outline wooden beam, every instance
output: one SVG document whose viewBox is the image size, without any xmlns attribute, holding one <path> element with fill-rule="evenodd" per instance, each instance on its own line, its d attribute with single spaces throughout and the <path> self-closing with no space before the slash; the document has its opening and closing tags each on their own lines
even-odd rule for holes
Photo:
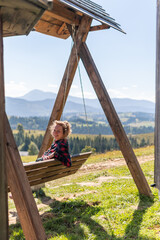
<svg viewBox="0 0 160 240">
<path fill-rule="evenodd" d="M 13 198 L 17 211 L 23 230 L 25 237 L 26 240 L 46 240 L 47 238 L 44 231 L 39 213 L 34 199 L 32 193 L 22 162 L 11 130 L 8 120 L 6 115 L 5 121 L 6 125 L 6 149 L 7 163 L 8 183 L 10 190 L 12 194 Z"/>
<path fill-rule="evenodd" d="M 50 16 L 50 17 L 61 21 L 68 24 L 72 24 L 79 25 L 80 21 L 80 17 L 78 18 L 75 13 L 72 13 L 74 12 L 68 10 L 63 7 L 57 6 L 59 5 L 54 4 L 53 6 L 53 10 L 46 10 L 42 17 L 42 19 L 45 19 L 45 16 Z"/>
<path fill-rule="evenodd" d="M 67 29 L 66 23 L 63 23 L 60 28 L 59 27 L 57 34 L 59 35 L 63 33 L 61 32 L 63 32 L 66 27 Z"/>
<path fill-rule="evenodd" d="M 82 44 L 81 45 L 81 49 L 79 53 L 90 79 L 102 107 L 110 125 L 122 152 L 123 155 L 130 171 L 135 182 L 140 193 L 148 196 L 152 196 L 152 194 L 149 186 L 143 173 L 135 155 L 125 132 L 122 125 L 116 112 L 109 96 L 98 71 L 90 53 L 85 43 L 84 43 Z"/>
<path fill-rule="evenodd" d="M 3 56 L 3 25 L 2 21 L 1 8 L 0 9 L 0 206 L 1 210 L 0 219 L 0 231 L 1 239 L 6 240 L 8 239 L 8 199 L 7 186 L 8 186 L 7 182 L 6 163 L 5 143 L 5 103 L 4 84 L 4 75 Z"/>
<path fill-rule="evenodd" d="M 101 24 L 101 25 L 92 26 L 90 29 L 90 31 L 94 31 L 101 30 L 108 29 L 111 27 L 105 24 Z"/>
<path fill-rule="evenodd" d="M 154 174 L 154 182 L 156 183 L 156 187 L 160 190 L 160 0 L 157 0 L 157 32 L 156 37 L 157 35 L 156 44 L 156 99 L 155 118 L 155 157 Z"/>
<path fill-rule="evenodd" d="M 92 19 L 86 16 L 84 16 L 78 29 L 77 32 L 74 45 L 73 45 L 69 59 L 65 70 L 64 74 L 58 93 L 49 121 L 43 140 L 41 148 L 38 156 L 40 157 L 48 148 L 51 144 L 53 140 L 52 139 L 49 128 L 53 121 L 55 120 L 59 120 L 61 117 L 66 100 L 68 96 L 69 92 L 77 67 L 78 64 L 77 59 L 77 55 L 79 51 L 81 43 L 86 41 L 86 39 L 91 25 Z"/>
<path fill-rule="evenodd" d="M 61 22 L 57 24 L 58 23 L 51 21 L 53 22 L 43 20 L 42 18 L 40 21 L 39 19 L 39 21 L 35 27 L 35 30 L 41 33 L 56 37 L 64 39 L 66 39 L 70 36 L 69 32 L 65 30 L 66 31 L 62 30 L 64 31 L 60 34 L 58 33 L 59 29 L 61 26 L 62 22 Z"/>
</svg>

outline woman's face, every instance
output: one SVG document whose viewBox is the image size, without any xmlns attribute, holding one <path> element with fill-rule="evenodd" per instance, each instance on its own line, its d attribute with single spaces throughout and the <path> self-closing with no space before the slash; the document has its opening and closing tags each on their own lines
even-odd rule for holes
<svg viewBox="0 0 160 240">
<path fill-rule="evenodd" d="M 56 141 L 64 138 L 63 129 L 64 128 L 60 125 L 56 125 L 53 131 L 53 136 L 55 140 Z"/>
</svg>

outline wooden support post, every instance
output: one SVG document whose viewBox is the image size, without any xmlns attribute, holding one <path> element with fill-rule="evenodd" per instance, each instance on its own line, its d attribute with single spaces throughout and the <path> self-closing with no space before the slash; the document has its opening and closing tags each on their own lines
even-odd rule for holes
<svg viewBox="0 0 160 240">
<path fill-rule="evenodd" d="M 149 186 L 143 173 L 135 155 L 128 139 L 123 128 L 118 116 L 111 101 L 109 96 L 103 83 L 99 73 L 94 62 L 88 49 L 86 44 L 84 43 L 83 43 L 80 50 L 79 55 L 82 60 L 90 79 L 97 95 L 102 107 L 110 125 L 115 136 L 118 142 L 123 155 L 130 171 L 135 182 L 140 193 L 148 196 L 152 196 L 152 194 Z"/>
<path fill-rule="evenodd" d="M 3 25 L 1 13 L 1 8 L 0 10 L 0 233 L 1 239 L 6 240 L 8 239 L 8 194 L 7 187 L 8 189 L 7 178 L 6 167 L 5 138 L 5 103 L 4 84 L 4 76 L 3 57 Z"/>
<path fill-rule="evenodd" d="M 5 121 L 6 127 L 6 148 L 7 164 L 8 182 L 17 211 L 22 227 L 25 237 L 26 240 L 46 240 L 47 238 L 44 231 L 39 213 L 34 199 L 32 193 L 22 162 L 11 130 L 8 120 L 6 115 Z"/>
<path fill-rule="evenodd" d="M 48 148 L 51 144 L 52 142 L 52 138 L 50 134 L 49 128 L 53 121 L 55 120 L 59 120 L 61 117 L 66 100 L 68 96 L 69 92 L 77 67 L 78 64 L 77 59 L 77 55 L 79 51 L 80 46 L 83 41 L 84 43 L 86 39 L 91 25 L 92 19 L 86 16 L 84 16 L 78 29 L 77 32 L 74 45 L 73 45 L 71 53 L 67 64 L 58 94 L 49 120 L 48 126 L 45 133 L 40 151 L 38 156 L 40 157 Z"/>
<path fill-rule="evenodd" d="M 156 100 L 155 119 L 155 157 L 154 174 L 154 182 L 156 183 L 156 187 L 160 190 L 160 0 L 157 0 L 157 31 L 156 56 Z"/>
</svg>

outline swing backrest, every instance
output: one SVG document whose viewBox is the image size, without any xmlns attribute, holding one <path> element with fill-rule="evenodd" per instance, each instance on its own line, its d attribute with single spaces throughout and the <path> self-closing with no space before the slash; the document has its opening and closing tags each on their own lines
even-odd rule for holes
<svg viewBox="0 0 160 240">
<path fill-rule="evenodd" d="M 52 159 L 40 162 L 36 162 L 28 163 L 24 164 L 25 171 L 27 175 L 30 185 L 30 186 L 34 186 L 40 184 L 60 178 L 73 174 L 78 171 L 78 170 L 85 162 L 91 154 L 91 152 L 86 152 L 88 153 L 83 153 L 75 155 L 74 155 L 71 157 L 72 161 L 72 166 L 70 167 L 63 166 L 61 162 L 55 159 Z"/>
</svg>

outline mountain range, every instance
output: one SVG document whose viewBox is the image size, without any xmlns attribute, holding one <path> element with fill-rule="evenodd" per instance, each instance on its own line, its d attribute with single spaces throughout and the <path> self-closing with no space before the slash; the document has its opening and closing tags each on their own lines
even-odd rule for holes
<svg viewBox="0 0 160 240">
<path fill-rule="evenodd" d="M 51 92 L 46 92 L 39 90 L 32 90 L 23 96 L 18 98 L 6 97 L 6 111 L 8 116 L 30 117 L 31 116 L 50 116 L 56 98 L 56 94 Z M 155 113 L 155 103 L 147 100 L 138 100 L 126 98 L 111 98 L 112 102 L 115 108 L 118 113 L 122 112 L 126 113 L 127 112 L 136 112 Z M 64 113 L 70 113 L 74 114 L 80 113 L 84 113 L 84 106 L 82 98 L 75 97 L 71 96 L 68 96 L 67 102 L 64 109 Z M 89 113 L 95 113 L 99 114 L 104 113 L 98 100 L 99 99 L 85 99 L 86 111 Z"/>
</svg>

